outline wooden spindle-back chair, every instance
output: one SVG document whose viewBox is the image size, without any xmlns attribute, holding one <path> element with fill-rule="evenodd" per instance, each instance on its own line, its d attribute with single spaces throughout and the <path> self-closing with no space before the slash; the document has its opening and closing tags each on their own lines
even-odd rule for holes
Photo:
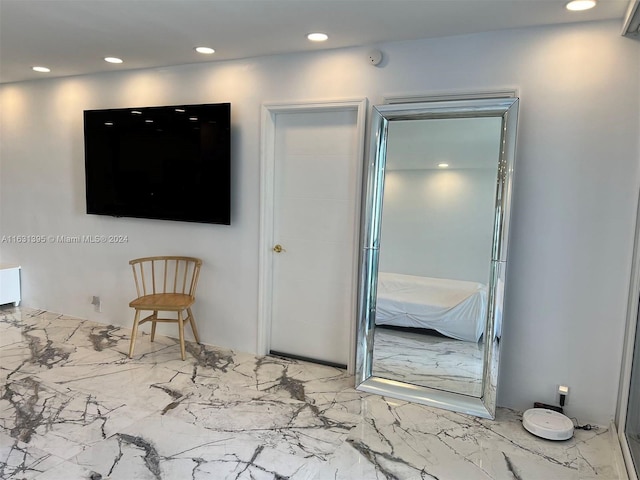
<svg viewBox="0 0 640 480">
<path fill-rule="evenodd" d="M 182 360 L 185 360 L 184 323 L 189 322 L 196 342 L 200 342 L 197 329 L 191 307 L 195 301 L 195 295 L 202 261 L 198 258 L 179 256 L 160 256 L 134 259 L 129 262 L 132 267 L 137 293 L 137 298 L 130 302 L 129 306 L 135 309 L 135 314 L 130 343 L 129 358 L 133 356 L 138 327 L 147 322 L 152 322 L 151 341 L 154 341 L 157 322 L 177 323 L 179 327 L 179 337 Z M 158 318 L 158 311 L 177 312 L 177 318 Z M 152 314 L 140 320 L 140 311 L 151 311 Z M 186 318 L 182 315 L 184 311 L 188 312 Z"/>
</svg>

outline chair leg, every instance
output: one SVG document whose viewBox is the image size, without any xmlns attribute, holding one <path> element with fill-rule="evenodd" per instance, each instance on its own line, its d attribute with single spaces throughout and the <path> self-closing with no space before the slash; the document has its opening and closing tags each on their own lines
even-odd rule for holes
<svg viewBox="0 0 640 480">
<path fill-rule="evenodd" d="M 129 354 L 129 358 L 132 358 L 134 350 L 137 333 L 140 314 L 140 310 L 136 310 L 135 313 L 134 322 L 132 330 L 130 343 Z"/>
<path fill-rule="evenodd" d="M 190 307 L 187 310 L 191 327 L 196 343 L 200 344 L 199 336 L 197 328 L 195 322 L 193 314 Z"/>
<path fill-rule="evenodd" d="M 154 342 L 156 330 L 156 323 L 155 319 L 157 319 L 157 311 L 154 311 L 153 314 L 152 326 L 151 331 L 151 336 L 150 341 L 153 342 Z"/>
<path fill-rule="evenodd" d="M 185 352 L 184 331 L 184 323 L 182 313 L 182 311 L 178 311 L 179 338 L 181 353 L 181 357 L 183 361 L 185 360 L 186 356 Z"/>
</svg>

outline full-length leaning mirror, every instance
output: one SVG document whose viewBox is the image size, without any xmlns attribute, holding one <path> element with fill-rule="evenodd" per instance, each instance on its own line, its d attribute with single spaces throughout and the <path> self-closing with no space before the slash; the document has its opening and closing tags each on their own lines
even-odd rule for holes
<svg viewBox="0 0 640 480">
<path fill-rule="evenodd" d="M 518 99 L 511 97 L 395 104 L 373 107 L 370 154 L 362 220 L 363 242 L 360 281 L 357 358 L 357 389 L 369 392 L 494 419 L 505 285 L 512 176 L 514 163 Z"/>
</svg>

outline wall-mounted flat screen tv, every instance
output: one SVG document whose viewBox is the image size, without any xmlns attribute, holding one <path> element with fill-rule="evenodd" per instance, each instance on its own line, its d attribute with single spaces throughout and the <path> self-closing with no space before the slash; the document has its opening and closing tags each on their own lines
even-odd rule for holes
<svg viewBox="0 0 640 480">
<path fill-rule="evenodd" d="M 123 217 L 133 217 L 230 225 L 230 103 L 187 105 L 99 110 L 85 110 L 84 115 L 85 169 L 87 213 Z"/>
</svg>

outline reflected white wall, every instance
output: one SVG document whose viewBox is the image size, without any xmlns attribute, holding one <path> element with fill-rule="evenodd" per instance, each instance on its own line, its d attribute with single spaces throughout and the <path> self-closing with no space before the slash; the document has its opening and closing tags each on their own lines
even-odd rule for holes
<svg viewBox="0 0 640 480">
<path fill-rule="evenodd" d="M 488 283 L 492 239 L 496 181 L 497 173 L 495 169 L 436 170 L 387 170 L 385 178 L 380 256 L 380 271 Z"/>
</svg>

